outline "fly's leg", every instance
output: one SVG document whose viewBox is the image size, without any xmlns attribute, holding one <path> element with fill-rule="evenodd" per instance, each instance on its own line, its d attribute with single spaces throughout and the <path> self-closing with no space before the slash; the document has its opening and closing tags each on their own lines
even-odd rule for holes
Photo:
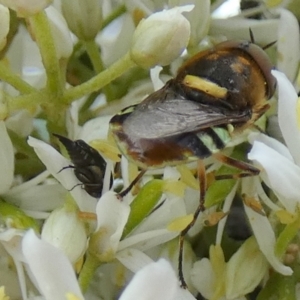
<svg viewBox="0 0 300 300">
<path fill-rule="evenodd" d="M 136 177 L 129 185 L 128 187 L 123 190 L 123 191 L 119 193 L 119 196 L 123 197 L 127 195 L 131 190 L 136 183 L 142 178 L 146 171 L 147 170 L 141 170 L 139 174 Z"/>
<path fill-rule="evenodd" d="M 233 174 L 228 174 L 216 175 L 215 178 L 217 180 L 232 179 L 236 179 L 258 175 L 261 171 L 257 168 L 248 163 L 226 156 L 220 153 L 217 153 L 213 155 L 213 156 L 222 163 L 237 169 L 241 170 L 241 173 Z"/>
<path fill-rule="evenodd" d="M 184 239 L 189 230 L 192 228 L 196 221 L 200 213 L 204 211 L 205 209 L 204 204 L 205 200 L 206 186 L 206 171 L 205 166 L 202 160 L 198 160 L 198 174 L 200 189 L 200 195 L 199 204 L 195 212 L 194 213 L 193 218 L 192 220 L 184 230 L 180 233 L 179 238 L 179 245 L 178 272 L 179 278 L 181 285 L 182 288 L 187 288 L 187 285 L 184 278 L 183 271 L 183 260 L 184 250 L 183 252 Z"/>
<path fill-rule="evenodd" d="M 192 221 L 188 225 L 179 235 L 179 256 L 178 269 L 179 279 L 183 288 L 187 288 L 183 273 L 183 249 L 184 239 L 189 230 L 193 227 L 200 213 L 205 211 L 205 205 L 204 207 L 207 184 L 206 170 L 205 166 L 202 160 L 198 160 L 198 175 L 200 187 L 200 198 L 198 207 L 194 213 Z M 224 164 L 228 165 L 237 169 L 241 170 L 241 173 L 235 174 L 230 174 L 216 175 L 215 178 L 217 180 L 232 179 L 237 179 L 252 176 L 258 175 L 261 171 L 259 169 L 247 163 L 224 155 L 219 153 L 212 155 L 218 160 Z"/>
</svg>

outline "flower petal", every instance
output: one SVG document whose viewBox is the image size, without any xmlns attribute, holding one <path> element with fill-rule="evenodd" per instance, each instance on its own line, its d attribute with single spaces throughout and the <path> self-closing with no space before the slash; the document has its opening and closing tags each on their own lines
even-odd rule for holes
<svg viewBox="0 0 300 300">
<path fill-rule="evenodd" d="M 121 241 L 119 245 L 119 250 L 125 249 L 133 246 L 138 249 L 143 251 L 147 250 L 171 240 L 177 236 L 178 236 L 179 232 L 173 232 L 166 229 L 160 229 L 156 230 L 149 231 L 142 233 L 133 235 Z"/>
<path fill-rule="evenodd" d="M 156 66 L 153 68 L 151 68 L 150 73 L 152 84 L 153 82 L 154 91 L 156 91 L 163 87 L 164 86 L 164 82 L 159 78 L 160 72 L 164 69 L 160 66 Z"/>
<path fill-rule="evenodd" d="M 16 11 L 18 16 L 21 17 L 27 17 L 31 15 L 35 14 L 42 10 L 50 4 L 53 0 L 25 0 L 27 1 L 21 0 L 1 0 L 0 3 L 6 6 L 11 9 Z"/>
<path fill-rule="evenodd" d="M 286 75 L 279 71 L 273 70 L 272 75 L 277 79 L 278 89 L 278 119 L 279 123 L 285 142 L 297 164 L 300 165 L 300 151 L 299 153 L 300 145 L 300 134 L 298 125 L 297 121 L 296 110 L 296 105 L 298 97 L 296 92 L 291 82 L 287 79 Z"/>
<path fill-rule="evenodd" d="M 299 25 L 297 19 L 294 14 L 290 11 L 286 9 L 280 9 L 280 14 L 278 30 L 277 48 L 278 54 L 277 67 L 280 71 L 284 72 L 292 82 L 295 78 L 296 74 L 298 70 L 298 66 L 300 53 L 300 42 L 299 38 L 294 38 L 299 36 Z"/>
<path fill-rule="evenodd" d="M 244 205 L 245 211 L 248 217 L 251 226 L 260 249 L 273 268 L 279 273 L 286 275 L 292 275 L 293 271 L 290 267 L 286 266 L 276 257 L 274 252 L 275 246 L 276 241 L 274 232 L 269 221 L 267 217 L 257 213 L 252 209 L 246 205 Z"/>
<path fill-rule="evenodd" d="M 262 177 L 268 186 L 274 190 L 278 197 L 280 202 L 282 203 L 287 210 L 293 213 L 300 201 L 299 194 L 298 186 L 300 181 L 300 168 L 288 159 L 277 152 L 273 149 L 262 143 L 258 141 L 255 141 L 251 150 L 248 156 L 249 159 L 256 162 L 263 167 L 261 174 Z"/>
<path fill-rule="evenodd" d="M 1 27 L 0 34 L 0 50 L 1 50 L 5 47 L 6 43 L 6 38 L 9 31 L 9 25 L 10 19 L 9 12 L 8 8 L 0 4 L 0 29 Z"/>
<path fill-rule="evenodd" d="M 214 289 L 216 277 L 214 273 L 212 265 L 209 259 L 208 258 L 204 258 L 199 261 L 196 262 L 193 267 L 191 274 L 191 279 L 194 286 L 206 299 L 211 299 L 214 293 Z"/>
<path fill-rule="evenodd" d="M 0 174 L 0 194 L 3 194 L 8 191 L 11 185 L 12 185 L 14 173 L 14 151 L 13 146 L 6 129 L 5 123 L 2 121 L 0 121 L 0 142 L 1 140 L 0 147 L 0 167 L 1 165 Z"/>
<path fill-rule="evenodd" d="M 277 40 L 278 19 L 255 20 L 253 19 L 237 17 L 232 18 L 224 19 L 217 19 L 213 18 L 211 21 L 211 24 L 209 32 L 210 35 L 225 35 L 229 39 L 245 39 L 245 37 L 249 37 L 249 28 L 252 29 L 256 44 L 266 45 L 273 42 Z"/>
<path fill-rule="evenodd" d="M 259 249 L 254 237 L 251 237 L 245 242 L 243 244 L 233 256 L 232 256 L 227 264 L 226 273 L 226 297 L 229 299 L 234 299 L 245 295 L 253 291 L 259 284 L 263 278 L 267 274 L 268 268 L 268 264 L 266 259 L 263 255 Z"/>
<path fill-rule="evenodd" d="M 5 200 L 12 204 L 17 206 L 24 210 L 36 211 L 45 212 L 51 211 L 61 205 L 62 205 L 67 192 L 65 188 L 63 188 L 61 184 L 57 183 L 44 184 L 27 187 L 25 187 L 26 183 L 29 183 L 29 181 L 13 188 L 9 192 L 5 194 Z"/>
<path fill-rule="evenodd" d="M 292 156 L 289 150 L 285 145 L 281 143 L 277 140 L 264 134 L 260 133 L 252 132 L 248 137 L 249 142 L 252 144 L 256 141 L 262 142 L 263 143 L 269 147 L 273 149 L 288 159 L 293 162 L 294 161 Z"/>
<path fill-rule="evenodd" d="M 148 265 L 141 270 L 137 272 L 119 299 L 120 300 L 130 300 L 134 299 L 153 300 L 153 299 L 160 300 L 173 300 L 176 294 L 178 287 L 178 282 L 174 271 L 170 263 L 163 259 L 160 259 L 158 262 L 152 263 Z"/>
<path fill-rule="evenodd" d="M 73 170 L 69 168 L 62 170 L 65 167 L 70 165 L 70 161 L 65 158 L 51 146 L 43 142 L 32 137 L 28 137 L 28 144 L 33 147 L 36 153 L 39 158 L 47 168 L 50 173 L 67 189 L 72 189 L 70 192 L 79 207 L 80 210 L 88 212 L 95 212 L 96 203 L 96 199 L 87 194 L 81 187 L 74 187 L 80 183 L 75 176 Z"/>
<path fill-rule="evenodd" d="M 139 250 L 132 248 L 127 248 L 117 253 L 116 258 L 127 268 L 131 271 L 135 273 L 140 270 L 147 265 L 153 262 L 153 260 L 143 252 Z"/>
<path fill-rule="evenodd" d="M 67 257 L 58 249 L 46 242 L 38 238 L 32 230 L 29 230 L 24 236 L 22 244 L 23 253 L 30 269 L 36 281 L 38 288 L 46 300 L 66 300 L 66 293 L 72 293 L 78 297 L 78 299 L 84 299 L 79 287 L 74 271 Z"/>
<path fill-rule="evenodd" d="M 108 251 L 116 252 L 125 226 L 130 212 L 130 206 L 124 202 L 119 199 L 117 194 L 113 192 L 109 191 L 101 197 L 97 205 L 96 210 L 98 223 L 96 232 L 104 231 L 102 232 L 101 239 L 96 243 L 101 244 L 98 249 L 103 249 L 101 250 L 104 254 L 107 250 Z"/>
</svg>

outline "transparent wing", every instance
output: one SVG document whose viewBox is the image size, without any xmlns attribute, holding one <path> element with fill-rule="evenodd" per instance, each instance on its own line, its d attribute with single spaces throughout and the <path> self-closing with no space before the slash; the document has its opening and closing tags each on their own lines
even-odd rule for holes
<svg viewBox="0 0 300 300">
<path fill-rule="evenodd" d="M 214 106 L 202 104 L 198 102 L 187 100 L 182 97 L 177 95 L 172 92 L 164 91 L 160 96 L 157 92 L 151 95 L 140 104 L 136 106 L 134 110 L 127 118 L 123 124 L 123 128 L 124 132 L 132 137 L 152 139 L 163 138 L 189 132 L 195 132 L 210 127 L 214 126 L 247 121 L 249 118 L 249 113 L 234 112 L 228 109 L 214 105 Z M 161 96 L 164 96 L 162 101 Z M 171 98 L 176 96 L 178 98 Z"/>
</svg>

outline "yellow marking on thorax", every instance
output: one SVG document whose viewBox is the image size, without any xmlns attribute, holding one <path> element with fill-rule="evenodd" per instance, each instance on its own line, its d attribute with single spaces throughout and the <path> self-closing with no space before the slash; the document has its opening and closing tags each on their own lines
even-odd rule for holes
<svg viewBox="0 0 300 300">
<path fill-rule="evenodd" d="M 184 84 L 190 87 L 204 92 L 216 98 L 223 98 L 225 97 L 227 93 L 227 89 L 216 84 L 206 79 L 196 76 L 190 75 L 186 75 L 183 81 Z"/>
</svg>

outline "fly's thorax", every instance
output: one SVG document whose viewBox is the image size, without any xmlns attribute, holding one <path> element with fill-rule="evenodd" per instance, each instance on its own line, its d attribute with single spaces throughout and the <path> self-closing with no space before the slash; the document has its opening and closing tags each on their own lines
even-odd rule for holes
<svg viewBox="0 0 300 300">
<path fill-rule="evenodd" d="M 275 90 L 276 81 L 271 74 L 272 67 L 271 63 L 263 49 L 252 43 L 245 41 L 228 41 L 219 44 L 214 48 L 201 52 L 190 59 L 178 70 L 177 81 L 181 83 L 182 88 L 187 98 L 208 103 L 219 105 L 236 110 L 242 110 L 250 108 L 257 112 L 273 94 Z M 191 82 L 189 77 L 194 77 L 194 83 L 188 85 L 187 82 Z M 198 77 L 199 83 L 196 82 Z"/>
</svg>

